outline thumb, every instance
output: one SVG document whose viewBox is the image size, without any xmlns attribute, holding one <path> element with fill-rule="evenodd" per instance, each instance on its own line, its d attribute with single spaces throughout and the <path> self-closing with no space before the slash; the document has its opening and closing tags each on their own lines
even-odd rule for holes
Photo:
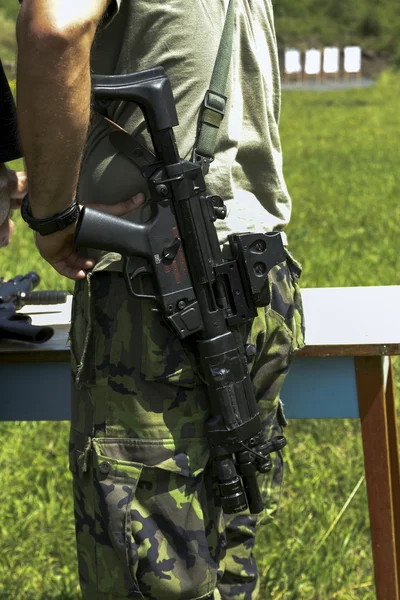
<svg viewBox="0 0 400 600">
<path fill-rule="evenodd" d="M 143 193 L 139 193 L 126 201 L 121 202 L 114 205 L 96 204 L 91 204 L 87 206 L 101 211 L 114 216 L 122 216 L 134 210 L 140 206 L 145 202 L 145 197 Z"/>
</svg>

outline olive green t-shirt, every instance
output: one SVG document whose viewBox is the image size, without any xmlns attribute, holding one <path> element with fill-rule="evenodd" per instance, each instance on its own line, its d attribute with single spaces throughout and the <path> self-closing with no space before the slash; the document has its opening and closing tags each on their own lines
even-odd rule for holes
<svg viewBox="0 0 400 600">
<path fill-rule="evenodd" d="M 230 72 L 226 94 L 228 98 L 226 114 L 221 126 L 214 161 L 206 178 L 208 192 L 222 195 L 229 211 L 225 220 L 217 222 L 220 241 L 224 243 L 228 234 L 236 232 L 282 230 L 290 219 L 291 203 L 282 172 L 282 159 L 278 125 L 280 106 L 280 79 L 271 0 L 236 0 L 235 30 Z M 180 156 L 189 159 L 194 145 L 199 109 L 209 85 L 224 23 L 228 0 L 113 0 L 109 6 L 109 12 L 96 38 L 92 52 L 92 69 L 94 73 L 107 74 L 131 73 L 162 64 L 170 79 L 176 101 L 179 123 L 175 130 Z M 133 163 L 113 149 L 108 140 L 109 127 L 101 117 L 96 116 L 90 128 L 82 169 L 79 192 L 80 200 L 85 203 L 115 203 L 147 189 L 144 179 Z M 140 139 L 144 129 L 143 118 L 138 106 L 128 103 L 114 102 L 109 111 L 110 117 Z M 146 219 L 146 207 L 131 218 L 137 220 Z"/>
</svg>

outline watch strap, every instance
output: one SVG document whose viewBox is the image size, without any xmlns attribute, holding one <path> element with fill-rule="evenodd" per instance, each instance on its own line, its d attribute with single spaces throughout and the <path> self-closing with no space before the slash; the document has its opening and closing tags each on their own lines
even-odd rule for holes
<svg viewBox="0 0 400 600">
<path fill-rule="evenodd" d="M 32 216 L 29 203 L 29 196 L 27 193 L 22 201 L 21 210 L 21 214 L 23 219 L 28 225 L 32 229 L 36 231 L 41 235 L 44 236 L 50 235 L 56 232 L 64 229 L 75 223 L 79 215 L 80 209 L 76 199 L 73 204 L 65 210 L 58 213 L 49 218 L 37 219 Z"/>
</svg>

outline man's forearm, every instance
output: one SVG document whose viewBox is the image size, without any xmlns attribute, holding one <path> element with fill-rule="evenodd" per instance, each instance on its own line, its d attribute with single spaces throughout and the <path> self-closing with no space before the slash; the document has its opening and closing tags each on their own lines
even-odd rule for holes
<svg viewBox="0 0 400 600">
<path fill-rule="evenodd" d="M 17 27 L 18 45 L 17 88 L 18 114 L 21 139 L 29 177 L 30 204 L 33 216 L 37 218 L 46 218 L 68 207 L 74 200 L 90 114 L 90 51 L 95 32 L 95 22 L 78 23 L 63 29 L 51 22 L 50 10 L 41 10 L 48 3 L 39 0 L 31 2 L 27 1 L 21 12 Z"/>
</svg>

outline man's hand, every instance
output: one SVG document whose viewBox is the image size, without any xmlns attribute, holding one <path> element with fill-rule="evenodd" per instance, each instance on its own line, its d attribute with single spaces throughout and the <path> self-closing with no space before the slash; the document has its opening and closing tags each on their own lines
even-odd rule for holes
<svg viewBox="0 0 400 600">
<path fill-rule="evenodd" d="M 12 210 L 20 208 L 23 199 L 27 192 L 28 184 L 27 179 L 27 175 L 25 171 L 18 171 L 8 170 L 8 185 L 9 193 L 11 201 L 11 208 Z"/>
<path fill-rule="evenodd" d="M 95 262 L 93 259 L 81 257 L 73 246 L 73 239 L 76 225 L 72 225 L 66 229 L 47 236 L 41 236 L 36 233 L 36 244 L 41 255 L 58 273 L 73 280 L 86 278 L 86 270 L 93 268 Z M 90 207 L 105 212 L 114 216 L 122 216 L 134 210 L 144 203 L 145 198 L 143 194 L 139 194 L 127 201 L 113 205 L 90 204 Z"/>
<path fill-rule="evenodd" d="M 10 211 L 15 209 L 20 208 L 22 200 L 27 191 L 27 177 L 25 171 L 14 171 L 7 169 L 5 165 L 1 163 L 0 168 L 0 248 L 9 245 L 15 226 L 13 222 L 10 218 Z"/>
</svg>

